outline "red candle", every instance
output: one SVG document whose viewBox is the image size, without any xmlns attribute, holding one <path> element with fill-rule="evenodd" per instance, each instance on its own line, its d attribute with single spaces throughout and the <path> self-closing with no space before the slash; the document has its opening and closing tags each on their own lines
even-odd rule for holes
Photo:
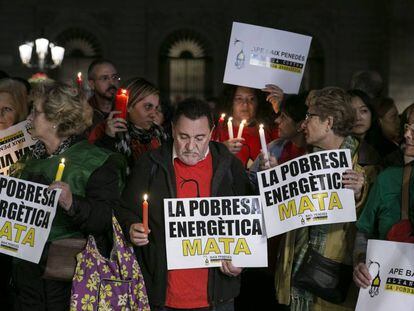
<svg viewBox="0 0 414 311">
<path fill-rule="evenodd" d="M 146 194 L 145 193 L 143 198 L 144 200 L 142 204 L 142 211 L 143 219 L 144 233 L 147 234 L 148 234 L 148 203 L 147 198 L 148 200 L 148 195 Z"/>
<path fill-rule="evenodd" d="M 121 118 L 126 119 L 127 111 L 127 105 L 129 93 L 127 89 L 125 89 L 119 88 L 116 94 L 115 105 L 115 109 L 116 111 L 120 111 L 121 113 L 116 116 L 117 117 Z"/>
<path fill-rule="evenodd" d="M 77 84 L 80 89 L 82 89 L 82 82 L 83 84 L 82 79 L 82 73 L 80 72 L 78 72 L 77 77 Z"/>
</svg>

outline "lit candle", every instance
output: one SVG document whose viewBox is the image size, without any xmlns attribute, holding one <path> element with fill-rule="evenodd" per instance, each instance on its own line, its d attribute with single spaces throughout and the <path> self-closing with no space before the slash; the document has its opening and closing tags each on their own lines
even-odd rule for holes
<svg viewBox="0 0 414 311">
<path fill-rule="evenodd" d="M 120 112 L 121 113 L 116 116 L 120 118 L 126 119 L 127 111 L 127 106 L 129 93 L 127 89 L 125 89 L 119 88 L 116 94 L 115 103 L 115 110 Z"/>
<path fill-rule="evenodd" d="M 234 118 L 230 117 L 228 119 L 227 125 L 228 129 L 229 139 L 233 139 L 234 138 L 233 131 L 232 119 Z"/>
<path fill-rule="evenodd" d="M 148 234 L 148 203 L 147 198 L 148 200 L 148 195 L 146 194 L 144 194 L 143 198 L 144 200 L 142 204 L 143 223 L 144 229 L 144 233 L 147 234 Z"/>
<path fill-rule="evenodd" d="M 239 126 L 237 137 L 239 140 L 242 136 L 242 134 L 244 126 L 247 121 L 246 120 L 242 120 L 242 121 Z"/>
<path fill-rule="evenodd" d="M 266 161 L 268 160 L 268 152 L 267 147 L 264 130 L 264 126 L 265 125 L 261 124 L 259 126 L 259 134 L 261 146 L 262 152 Z"/>
<path fill-rule="evenodd" d="M 56 171 L 55 181 L 61 181 L 62 177 L 65 167 L 65 160 L 66 159 L 62 158 L 58 166 L 57 173 Z"/>
<path fill-rule="evenodd" d="M 78 72 L 77 77 L 77 84 L 80 90 L 82 87 L 82 82 L 83 84 L 82 79 L 82 73 L 80 72 Z"/>
<path fill-rule="evenodd" d="M 226 114 L 224 113 L 222 113 L 219 119 L 219 123 L 225 122 L 224 121 Z"/>
</svg>

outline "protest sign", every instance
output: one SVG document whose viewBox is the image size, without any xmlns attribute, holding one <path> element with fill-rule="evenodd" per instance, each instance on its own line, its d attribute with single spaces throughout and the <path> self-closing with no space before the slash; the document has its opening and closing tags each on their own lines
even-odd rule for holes
<svg viewBox="0 0 414 311">
<path fill-rule="evenodd" d="M 250 87 L 259 89 L 264 88 L 266 84 L 276 84 L 286 93 L 298 93 L 305 67 L 312 38 L 304 35 L 275 29 L 241 23 L 233 22 L 229 46 L 224 77 L 224 83 Z"/>
<path fill-rule="evenodd" d="M 351 155 L 348 149 L 322 151 L 299 157 L 270 169 L 257 173 L 265 221 L 266 234 L 268 238 L 298 228 L 311 225 L 328 224 L 355 221 L 356 217 L 354 194 L 351 189 L 343 189 L 342 182 L 342 173 L 348 169 L 352 169 Z"/>
<path fill-rule="evenodd" d="M 173 199 L 164 199 L 165 230 L 168 268 L 169 270 L 176 269 L 216 267 L 221 265 L 221 260 L 231 260 L 236 267 L 260 267 L 267 266 L 267 240 L 263 231 L 262 212 L 258 195 L 244 197 L 220 197 Z"/>
<path fill-rule="evenodd" d="M 48 186 L 5 176 L 0 176 L 0 252 L 9 255 L 36 263 L 40 262 L 39 261 L 49 234 L 56 211 L 59 196 L 62 189 L 47 191 Z"/>
<path fill-rule="evenodd" d="M 369 240 L 367 248 L 366 263 L 372 278 L 371 284 L 367 289 L 360 288 L 356 311 L 374 310 L 378 311 L 399 310 L 413 310 L 414 306 L 414 244 L 388 241 L 374 240 Z"/>
<path fill-rule="evenodd" d="M 23 121 L 5 130 L 0 131 L 0 174 L 9 175 L 9 170 L 10 166 L 19 160 L 23 155 L 27 153 L 30 147 L 35 144 L 37 140 L 33 139 L 28 132 L 29 125 L 27 121 Z"/>
</svg>

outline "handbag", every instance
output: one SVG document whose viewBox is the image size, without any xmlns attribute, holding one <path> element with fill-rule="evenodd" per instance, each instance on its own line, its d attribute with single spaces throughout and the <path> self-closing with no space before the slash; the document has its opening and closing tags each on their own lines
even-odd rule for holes
<svg viewBox="0 0 414 311">
<path fill-rule="evenodd" d="M 393 225 L 387 234 L 387 240 L 392 241 L 401 242 L 414 243 L 414 232 L 413 227 L 408 215 L 409 197 L 409 189 L 410 179 L 413 165 L 409 164 L 404 166 L 402 187 L 401 214 L 401 221 Z"/>
<path fill-rule="evenodd" d="M 323 256 L 316 251 L 309 245 L 303 261 L 293 279 L 293 285 L 298 288 L 304 289 L 325 300 L 336 304 L 344 302 L 346 298 L 352 279 L 352 266 L 337 262 Z"/>
<path fill-rule="evenodd" d="M 76 258 L 77 254 L 81 252 L 85 248 L 86 242 L 86 238 L 68 238 L 52 241 L 49 245 L 45 270 L 43 276 L 44 279 L 48 279 L 60 281 L 71 281 L 74 275 L 76 264 Z"/>
<path fill-rule="evenodd" d="M 70 311 L 93 310 L 141 310 L 145 311 L 150 310 L 147 294 L 143 277 L 132 247 L 127 244 L 119 224 L 114 216 L 112 216 L 113 238 L 113 246 L 109 260 L 100 254 L 93 236 L 89 235 L 86 247 L 82 252 L 77 255 L 77 264 L 75 273 L 72 283 Z"/>
</svg>

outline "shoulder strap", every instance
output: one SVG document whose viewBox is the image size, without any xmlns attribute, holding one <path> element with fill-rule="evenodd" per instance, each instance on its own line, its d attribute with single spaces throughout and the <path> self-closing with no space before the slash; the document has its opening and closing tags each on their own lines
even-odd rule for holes
<svg viewBox="0 0 414 311">
<path fill-rule="evenodd" d="M 409 164 L 404 166 L 403 175 L 402 192 L 401 213 L 401 219 L 408 219 L 408 215 L 409 197 L 409 189 L 410 179 L 412 170 L 412 166 L 413 165 Z"/>
</svg>

